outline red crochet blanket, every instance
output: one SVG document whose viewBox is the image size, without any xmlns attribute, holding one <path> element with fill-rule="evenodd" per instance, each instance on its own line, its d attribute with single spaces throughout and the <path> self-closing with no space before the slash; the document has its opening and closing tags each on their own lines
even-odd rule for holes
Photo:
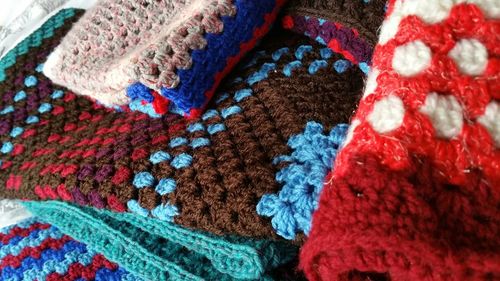
<svg viewBox="0 0 500 281">
<path fill-rule="evenodd" d="M 500 276 L 500 149 L 500 59 L 500 12 L 497 1 L 400 1 L 390 1 L 387 17 L 382 26 L 364 96 L 353 119 L 346 143 L 337 158 L 335 169 L 327 178 L 320 201 L 320 207 L 314 216 L 311 234 L 301 253 L 301 265 L 310 280 L 333 280 L 350 270 L 386 273 L 394 280 L 498 280 Z"/>
</svg>

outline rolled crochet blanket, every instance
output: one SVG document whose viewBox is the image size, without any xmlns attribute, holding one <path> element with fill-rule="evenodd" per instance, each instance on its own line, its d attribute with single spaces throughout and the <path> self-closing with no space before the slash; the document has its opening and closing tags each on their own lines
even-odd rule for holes
<svg viewBox="0 0 500 281">
<path fill-rule="evenodd" d="M 135 275 L 148 280 L 274 280 L 269 274 L 271 270 L 289 261 L 296 255 L 297 248 L 285 243 L 251 239 L 234 236 L 219 237 L 208 233 L 190 231 L 170 223 L 151 218 L 146 218 L 128 213 L 119 213 L 86 207 L 80 207 L 57 201 L 25 202 L 24 206 L 41 220 L 54 225 L 63 232 L 75 239 L 86 244 L 91 248 Z"/>
<path fill-rule="evenodd" d="M 0 229 L 0 280 L 45 280 L 49 281 L 76 280 L 94 280 L 141 281 L 142 279 L 107 259 L 101 254 L 61 232 L 58 228 L 34 218 L 31 218 L 9 227 Z"/>
<path fill-rule="evenodd" d="M 0 61 L 0 150 L 1 154 L 0 197 L 33 200 L 58 200 L 121 212 L 130 212 L 217 234 L 235 234 L 248 237 L 277 238 L 300 241 L 310 230 L 312 213 L 316 208 L 324 178 L 330 169 L 347 130 L 347 122 L 360 95 L 363 82 L 361 71 L 330 49 L 303 36 L 277 30 L 261 42 L 260 47 L 227 78 L 202 116 L 188 120 L 176 114 L 168 114 L 159 118 L 152 118 L 140 112 L 118 112 L 105 108 L 54 83 L 40 72 L 47 57 L 81 12 L 74 10 L 63 10 Z M 151 105 L 138 100 L 136 106 L 147 112 L 151 110 Z"/>
<path fill-rule="evenodd" d="M 235 65 L 256 43 L 270 28 L 285 0 L 197 0 L 181 1 L 173 0 L 151 1 L 119 0 L 101 0 L 84 15 L 50 56 L 44 70 L 45 74 L 55 83 L 68 88 L 78 94 L 86 95 L 108 106 L 123 106 L 138 98 L 145 99 L 154 104 L 156 113 L 165 113 L 169 109 L 167 104 L 170 100 L 179 112 L 191 117 L 199 116 L 221 81 Z"/>
<path fill-rule="evenodd" d="M 389 5 L 387 17 L 383 23 L 364 94 L 353 120 L 344 146 L 336 160 L 335 169 L 329 176 L 322 193 L 318 211 L 314 214 L 311 234 L 301 251 L 301 265 L 309 280 L 334 280 L 351 270 L 387 273 L 391 280 L 496 280 L 500 279 L 500 137 L 500 9 L 497 1 L 418 1 L 392 0 Z"/>
</svg>

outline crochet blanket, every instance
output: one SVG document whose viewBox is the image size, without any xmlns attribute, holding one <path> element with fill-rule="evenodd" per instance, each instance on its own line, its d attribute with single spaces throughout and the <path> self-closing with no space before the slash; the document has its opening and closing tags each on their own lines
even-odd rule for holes
<svg viewBox="0 0 500 281">
<path fill-rule="evenodd" d="M 43 74 L 44 63 L 53 68 L 55 60 L 46 59 L 83 12 L 69 9 L 61 11 L 9 53 L 0 63 L 0 153 L 0 181 L 6 184 L 0 190 L 0 197 L 27 200 L 24 205 L 42 220 L 54 225 L 139 278 L 158 280 L 178 279 L 199 280 L 203 278 L 229 280 L 279 279 L 294 280 L 295 276 L 274 274 L 276 268 L 283 265 L 289 273 L 293 267 L 285 264 L 294 257 L 296 247 L 286 239 L 300 245 L 310 232 L 312 212 L 316 211 L 325 176 L 330 170 L 347 132 L 347 122 L 359 98 L 363 82 L 363 71 L 368 70 L 370 50 L 365 48 L 363 61 L 355 61 L 345 53 L 305 32 L 316 41 L 277 29 L 260 43 L 259 47 L 223 81 L 204 112 L 186 119 L 174 114 L 159 115 L 158 108 L 177 110 L 156 91 L 134 89 L 135 97 L 129 109 L 145 112 L 117 112 L 55 84 Z M 369 42 L 352 25 L 336 23 L 332 38 L 340 38 L 346 29 L 352 37 L 345 42 Z M 374 12 L 383 13 L 382 5 L 374 3 Z"/>
<path fill-rule="evenodd" d="M 321 197 L 319 209 L 314 215 L 312 231 L 301 252 L 301 266 L 310 280 L 330 280 L 352 270 L 387 273 L 392 280 L 500 280 L 500 149 L 500 11 L 498 1 L 414 1 L 392 0 L 374 54 L 372 69 L 368 78 L 362 100 L 352 121 L 346 141 L 336 160 L 335 169 L 329 176 Z"/>
<path fill-rule="evenodd" d="M 68 88 L 78 94 L 86 95 L 109 107 L 121 106 L 138 99 L 146 100 L 153 105 L 156 114 L 162 114 L 169 110 L 169 101 L 181 113 L 192 118 L 200 115 L 221 81 L 242 58 L 270 28 L 285 0 L 262 0 L 248 1 L 242 0 L 142 1 L 101 0 L 79 20 L 50 57 L 45 66 L 44 72 L 53 82 Z"/>
<path fill-rule="evenodd" d="M 57 228 L 33 218 L 9 227 L 0 229 L 0 280 L 44 280 L 51 281 L 74 280 L 96 280 L 137 281 L 143 280 L 107 259 L 103 256 L 86 245 L 75 240 L 63 233 Z"/>
<path fill-rule="evenodd" d="M 216 233 L 266 238 L 270 237 L 301 241 L 310 228 L 312 213 L 316 208 L 324 177 L 329 170 L 347 129 L 345 124 L 353 110 L 363 83 L 361 72 L 329 49 L 304 37 L 281 31 L 273 33 L 246 62 L 228 78 L 202 117 L 189 120 L 173 114 L 154 119 L 138 112 L 119 113 L 105 108 L 54 84 L 40 72 L 47 57 L 81 12 L 74 10 L 63 10 L 0 61 L 0 90 L 3 94 L 0 102 L 1 182 L 6 184 L 0 189 L 0 197 L 29 200 L 58 200 L 121 212 L 129 211 L 142 216 L 151 216 L 187 227 Z M 138 103 L 147 110 L 151 105 Z"/>
<path fill-rule="evenodd" d="M 46 202 L 28 202 L 24 204 L 31 212 L 45 222 L 54 225 L 64 233 L 85 244 L 135 275 L 150 280 L 274 280 L 268 273 L 279 266 L 291 260 L 295 255 L 297 249 L 287 243 L 248 239 L 235 236 L 220 237 L 207 233 L 190 231 L 170 223 L 150 218 L 146 218 L 128 213 L 119 213 L 86 207 L 80 207 L 62 202 L 50 201 Z"/>
</svg>

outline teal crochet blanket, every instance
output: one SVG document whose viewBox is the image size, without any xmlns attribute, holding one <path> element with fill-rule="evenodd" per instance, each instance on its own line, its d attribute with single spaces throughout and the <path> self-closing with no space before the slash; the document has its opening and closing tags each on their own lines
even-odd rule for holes
<svg viewBox="0 0 500 281">
<path fill-rule="evenodd" d="M 117 263 L 130 272 L 149 280 L 273 280 L 268 273 L 273 269 L 289 261 L 296 255 L 297 249 L 287 243 L 265 240 L 256 240 L 231 236 L 220 237 L 207 233 L 189 230 L 170 223 L 152 218 L 141 217 L 130 213 L 118 213 L 92 208 L 78 206 L 56 201 L 41 202 L 23 202 L 24 206 L 41 220 L 54 225 L 62 231 L 77 240 L 87 244 L 94 250 L 101 253 L 110 260 Z"/>
</svg>

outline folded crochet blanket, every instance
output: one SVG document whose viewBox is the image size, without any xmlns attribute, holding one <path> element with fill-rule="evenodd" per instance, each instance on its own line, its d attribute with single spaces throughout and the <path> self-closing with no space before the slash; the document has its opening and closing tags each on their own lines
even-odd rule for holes
<svg viewBox="0 0 500 281">
<path fill-rule="evenodd" d="M 382 26 L 378 45 L 375 50 L 372 69 L 367 81 L 365 92 L 350 128 L 345 145 L 337 157 L 335 169 L 329 176 L 321 197 L 319 209 L 314 215 L 312 231 L 301 252 L 301 264 L 309 280 L 333 280 L 344 273 L 352 270 L 387 273 L 392 280 L 500 280 L 500 274 L 500 116 L 500 9 L 497 1 L 414 1 L 392 0 L 389 5 L 387 18 Z"/>
<path fill-rule="evenodd" d="M 168 102 L 172 101 L 180 112 L 191 117 L 199 116 L 221 81 L 235 65 L 256 43 L 270 28 L 285 0 L 194 0 L 184 1 L 164 0 L 160 1 L 110 0 L 101 0 L 81 18 L 50 57 L 43 72 L 55 83 L 68 88 L 78 94 L 87 95 L 107 106 L 121 106 L 140 98 L 153 104 L 156 113 L 165 113 L 168 109 Z"/>
<path fill-rule="evenodd" d="M 25 202 L 27 209 L 44 221 L 54 225 L 65 234 L 86 244 L 91 248 L 135 275 L 148 280 L 274 280 L 268 272 L 289 261 L 296 255 L 297 249 L 287 243 L 262 240 L 256 240 L 234 236 L 219 237 L 206 233 L 190 231 L 170 223 L 151 218 L 146 218 L 128 213 L 119 213 L 86 207 L 80 207 L 57 201 Z"/>
<path fill-rule="evenodd" d="M 33 218 L 9 227 L 0 229 L 0 279 L 16 281 L 41 280 L 53 281 L 72 280 L 97 280 L 138 281 L 143 280 L 110 261 L 96 251 L 64 234 L 57 228 Z"/>
<path fill-rule="evenodd" d="M 218 234 L 235 234 L 254 237 L 281 237 L 300 241 L 310 230 L 312 212 L 316 209 L 323 181 L 345 136 L 346 126 L 361 91 L 363 74 L 339 55 L 307 38 L 278 30 L 261 43 L 259 49 L 224 82 L 207 111 L 201 117 L 188 120 L 174 113 L 155 119 L 138 112 L 121 113 L 104 108 L 53 83 L 40 72 L 47 57 L 77 18 L 78 10 L 63 10 L 0 61 L 0 131 L 1 151 L 0 197 L 35 200 L 59 200 L 122 212 L 127 211 Z M 151 110 L 151 105 L 138 102 L 137 106 L 146 111 Z"/>
</svg>

